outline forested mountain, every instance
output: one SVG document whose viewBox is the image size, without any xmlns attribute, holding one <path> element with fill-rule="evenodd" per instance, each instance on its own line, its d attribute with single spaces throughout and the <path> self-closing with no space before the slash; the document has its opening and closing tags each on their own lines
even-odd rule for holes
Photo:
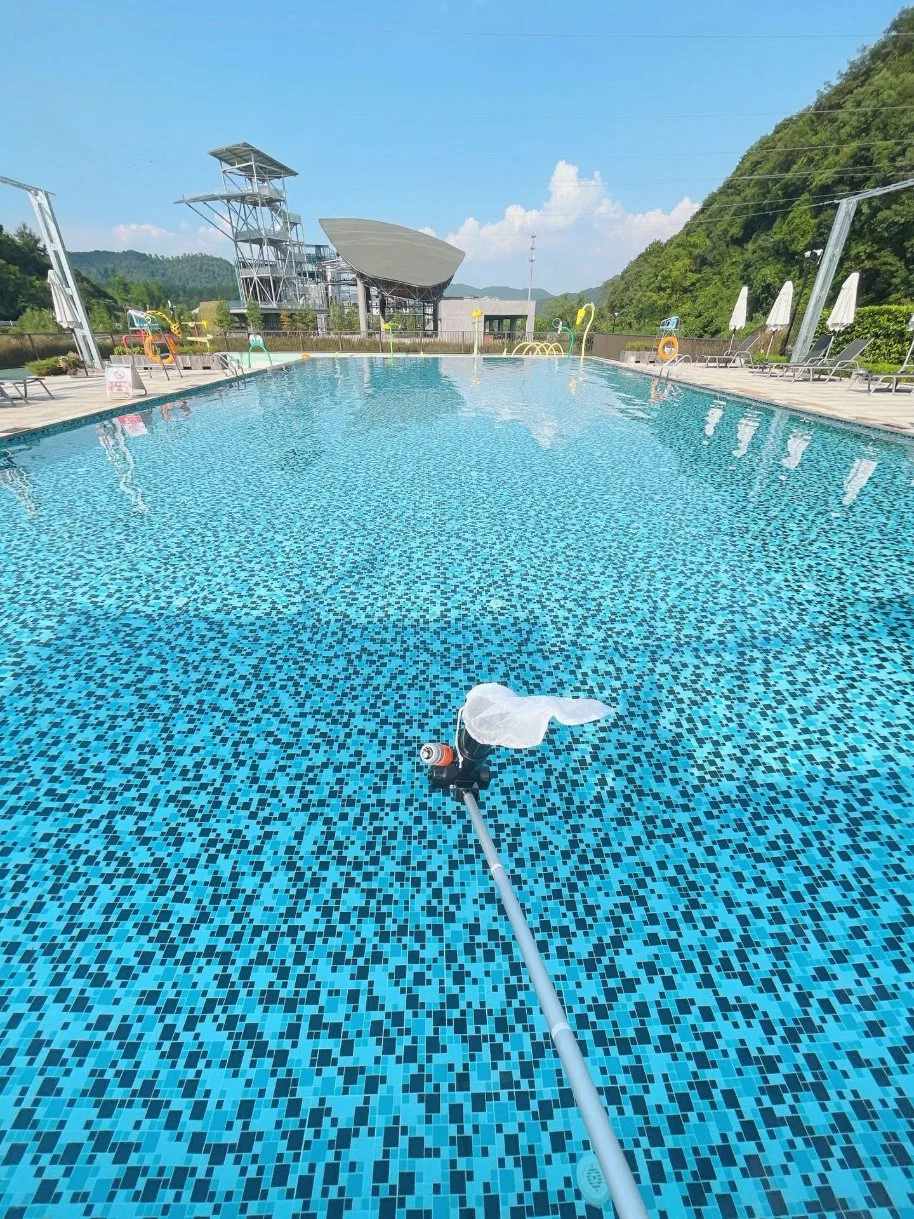
<svg viewBox="0 0 914 1219">
<path fill-rule="evenodd" d="M 169 300 L 195 309 L 202 300 L 237 300 L 238 288 L 232 263 L 221 257 L 199 253 L 170 256 L 154 255 L 133 250 L 119 251 L 95 250 L 71 253 L 72 264 L 94 282 L 107 290 L 124 304 L 157 307 Z"/>
<path fill-rule="evenodd" d="M 520 289 L 499 285 L 492 285 L 481 288 L 462 283 L 452 283 L 444 292 L 445 298 L 462 297 L 485 297 L 508 300 L 527 300 L 527 288 Z M 541 288 L 532 288 L 531 299 L 537 302 L 548 301 L 553 295 L 546 290 Z"/>
<path fill-rule="evenodd" d="M 600 321 L 611 324 L 610 310 L 619 312 L 617 329 L 651 333 L 663 317 L 678 312 L 688 334 L 723 334 L 740 285 L 749 284 L 750 311 L 757 323 L 765 318 L 783 280 L 791 277 L 799 287 L 810 264 L 803 251 L 824 246 L 835 213 L 834 198 L 914 176 L 914 7 L 903 8 L 882 39 L 852 62 L 835 85 L 825 87 L 812 106 L 787 119 L 750 148 L 730 175 L 676 237 L 652 244 L 604 287 Z M 914 299 L 914 192 L 913 188 L 860 204 L 831 296 L 851 269 L 860 271 L 861 304 L 898 303 Z M 811 287 L 811 274 L 803 282 L 805 300 Z"/>
<path fill-rule="evenodd" d="M 38 238 L 27 226 L 21 225 L 14 234 L 8 234 L 0 225 L 0 320 L 14 321 L 29 309 L 51 309 L 51 298 L 46 279 L 50 263 Z M 113 303 L 107 293 L 76 271 L 76 275 L 87 309 L 95 302 Z"/>
</svg>

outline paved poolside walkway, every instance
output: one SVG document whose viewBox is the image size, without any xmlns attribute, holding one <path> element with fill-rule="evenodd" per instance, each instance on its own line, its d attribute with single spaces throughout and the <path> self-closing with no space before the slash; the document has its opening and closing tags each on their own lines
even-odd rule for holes
<svg viewBox="0 0 914 1219">
<path fill-rule="evenodd" d="M 132 399 L 112 400 L 107 399 L 104 376 L 98 375 L 83 377 L 48 377 L 45 381 L 54 398 L 48 398 L 38 386 L 30 387 L 28 400 L 14 405 L 0 399 L 0 440 L 10 439 L 59 424 L 87 420 L 120 408 L 124 414 L 143 409 L 167 397 L 180 396 L 182 392 L 210 385 L 223 384 L 228 379 L 219 371 L 184 371 L 182 378 L 173 373 L 167 381 L 162 371 L 144 371 L 140 375 L 148 391 L 147 396 L 138 395 Z M 273 353 L 273 366 L 301 360 L 298 353 Z M 263 371 L 270 366 L 259 353 L 254 353 L 251 372 Z"/>
<path fill-rule="evenodd" d="M 669 375 L 671 381 L 690 384 L 722 394 L 743 396 L 775 405 L 792 408 L 808 413 L 914 436 L 914 392 L 868 392 L 864 383 L 843 381 L 826 383 L 822 382 L 794 381 L 786 378 L 765 376 L 745 369 L 718 369 L 687 364 L 674 368 Z M 657 377 L 656 367 L 651 371 L 615 361 L 605 361 L 619 367 Z"/>
</svg>

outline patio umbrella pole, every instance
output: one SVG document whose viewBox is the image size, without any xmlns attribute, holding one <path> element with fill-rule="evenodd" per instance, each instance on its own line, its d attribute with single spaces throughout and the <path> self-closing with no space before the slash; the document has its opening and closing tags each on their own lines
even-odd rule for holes
<svg viewBox="0 0 914 1219">
<path fill-rule="evenodd" d="M 624 1154 L 612 1129 L 606 1112 L 530 929 L 479 809 L 478 803 L 472 791 L 464 789 L 461 793 L 525 962 L 532 983 L 588 1133 L 590 1141 L 620 1219 L 648 1219 L 648 1214 Z"/>
</svg>

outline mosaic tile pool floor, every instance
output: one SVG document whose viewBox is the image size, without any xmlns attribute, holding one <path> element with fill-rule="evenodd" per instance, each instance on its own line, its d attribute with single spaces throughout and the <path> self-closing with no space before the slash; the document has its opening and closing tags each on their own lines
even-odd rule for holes
<svg viewBox="0 0 914 1219">
<path fill-rule="evenodd" d="M 476 680 L 607 699 L 618 711 L 608 723 L 554 732 L 539 751 L 500 757 L 484 807 L 652 1213 L 655 1217 L 914 1216 L 911 992 L 914 675 L 914 451 L 899 443 L 675 386 L 666 397 L 645 377 L 587 363 L 329 359 L 191 399 L 183 409 L 137 411 L 0 451 L 2 967 L 0 971 L 0 1212 L 8 1219 L 403 1216 L 412 1219 L 590 1216 L 574 1179 L 585 1136 L 464 815 L 426 790 L 414 755 L 421 740 L 447 734 L 463 694 Z"/>
</svg>

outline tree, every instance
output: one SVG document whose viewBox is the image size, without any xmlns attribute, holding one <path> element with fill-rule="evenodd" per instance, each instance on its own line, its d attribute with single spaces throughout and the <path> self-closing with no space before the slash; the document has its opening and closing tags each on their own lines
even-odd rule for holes
<svg viewBox="0 0 914 1219">
<path fill-rule="evenodd" d="M 317 326 L 317 315 L 314 309 L 308 308 L 294 312 L 291 316 L 295 328 L 306 330 L 314 330 Z"/>
<path fill-rule="evenodd" d="M 359 317 L 357 308 L 346 307 L 340 302 L 331 302 L 329 319 L 331 331 L 335 333 L 356 333 L 359 329 Z"/>
<path fill-rule="evenodd" d="M 107 286 L 108 290 L 118 303 L 126 306 L 138 303 L 131 301 L 130 297 L 131 291 L 131 285 L 129 281 L 121 275 L 115 275 L 108 282 Z"/>
<path fill-rule="evenodd" d="M 14 329 L 20 333 L 50 333 L 59 332 L 61 328 L 58 325 L 51 310 L 42 308 L 30 307 L 24 311 L 16 323 Z"/>
<path fill-rule="evenodd" d="M 235 322 L 228 304 L 227 300 L 218 300 L 216 304 L 214 319 L 216 327 L 223 331 L 227 331 L 234 328 Z"/>
<path fill-rule="evenodd" d="M 15 234 L 15 239 L 25 252 L 37 260 L 44 261 L 47 256 L 44 246 L 37 234 L 24 223 L 17 227 Z"/>
<path fill-rule="evenodd" d="M 250 298 L 247 303 L 247 311 L 248 327 L 251 332 L 262 332 L 264 325 L 264 317 L 263 312 L 259 303 Z"/>
<path fill-rule="evenodd" d="M 730 177 L 708 196 L 694 216 L 669 241 L 652 243 L 607 284 L 603 320 L 619 313 L 618 328 L 653 333 L 662 317 L 680 314 L 686 334 L 723 335 L 741 284 L 749 285 L 750 328 L 761 325 L 783 281 L 791 277 L 796 285 L 809 267 L 803 251 L 824 246 L 836 211 L 826 201 L 905 178 L 906 152 L 914 140 L 914 110 L 906 103 L 914 94 L 914 7 L 903 8 L 882 38 L 852 62 L 833 86 L 826 86 L 813 105 L 782 121 L 746 152 Z M 849 270 L 860 269 L 860 306 L 908 302 L 911 298 L 911 253 L 914 248 L 914 191 L 908 190 L 862 203 L 850 232 L 829 306 Z"/>
<path fill-rule="evenodd" d="M 116 323 L 108 307 L 102 301 L 96 301 L 91 304 L 88 311 L 88 316 L 91 328 L 95 332 L 113 331 Z"/>
<path fill-rule="evenodd" d="M 291 331 L 295 328 L 295 324 L 293 314 L 288 310 L 282 309 L 280 313 L 280 327 L 282 331 L 287 332 Z"/>
</svg>

